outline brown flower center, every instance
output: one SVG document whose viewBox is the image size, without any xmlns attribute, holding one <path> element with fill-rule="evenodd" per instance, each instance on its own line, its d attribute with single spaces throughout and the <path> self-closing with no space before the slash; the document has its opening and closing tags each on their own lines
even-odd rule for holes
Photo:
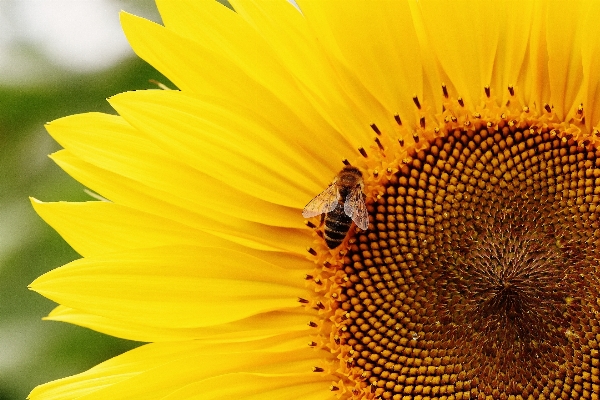
<svg viewBox="0 0 600 400">
<path fill-rule="evenodd" d="M 390 177 L 383 195 L 368 207 L 372 221 L 370 229 L 352 238 L 342 267 L 349 281 L 340 294 L 340 307 L 345 313 L 345 325 L 339 340 L 349 348 L 346 361 L 369 386 L 375 398 L 392 399 L 443 398 L 540 398 L 598 398 L 600 391 L 598 260 L 600 181 L 600 151 L 589 145 L 584 146 L 556 131 L 535 132 L 528 128 L 510 129 L 506 127 L 495 133 L 458 129 L 431 141 L 425 148 L 411 155 L 411 161 Z"/>
</svg>

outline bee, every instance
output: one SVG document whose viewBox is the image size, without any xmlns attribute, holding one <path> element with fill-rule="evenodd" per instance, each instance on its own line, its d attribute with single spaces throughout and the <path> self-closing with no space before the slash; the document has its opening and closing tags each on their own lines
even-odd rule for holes
<svg viewBox="0 0 600 400">
<path fill-rule="evenodd" d="M 338 174 L 328 188 L 319 194 L 306 205 L 302 214 L 306 219 L 318 215 L 325 214 L 325 221 L 324 236 L 327 246 L 331 249 L 338 247 L 342 242 L 349 231 L 352 221 L 362 230 L 367 230 L 369 223 L 367 210 L 363 191 L 364 185 L 362 174 L 358 168 L 351 166 L 345 166 Z"/>
</svg>

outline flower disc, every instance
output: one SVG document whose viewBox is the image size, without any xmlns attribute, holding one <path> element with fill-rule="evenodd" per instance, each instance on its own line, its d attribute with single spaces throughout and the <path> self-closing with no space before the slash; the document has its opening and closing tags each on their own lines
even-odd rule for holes
<svg viewBox="0 0 600 400">
<path fill-rule="evenodd" d="M 553 394 L 560 398 L 577 398 L 598 379 L 598 293 L 594 287 L 598 269 L 598 252 L 592 244 L 600 237 L 597 208 L 600 197 L 600 149 L 580 144 L 557 131 L 537 131 L 530 126 L 497 129 L 455 130 L 439 135 L 420 150 L 413 150 L 411 156 L 383 186 L 383 192 L 370 207 L 372 226 L 352 239 L 342 265 L 349 281 L 341 295 L 345 321 L 340 340 L 348 346 L 346 361 L 379 397 L 398 399 L 406 396 L 490 396 L 495 399 L 518 395 L 524 398 Z"/>
</svg>

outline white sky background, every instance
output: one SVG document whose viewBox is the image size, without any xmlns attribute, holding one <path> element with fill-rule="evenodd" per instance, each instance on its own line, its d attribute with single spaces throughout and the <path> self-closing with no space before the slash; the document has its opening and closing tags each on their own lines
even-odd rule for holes
<svg viewBox="0 0 600 400">
<path fill-rule="evenodd" d="M 124 10 L 155 21 L 159 20 L 153 1 L 149 0 L 0 0 L 0 84 L 5 85 L 35 84 L 46 79 L 52 80 L 60 74 L 96 72 L 114 65 L 125 58 L 134 56 L 119 25 L 119 10 Z"/>
</svg>

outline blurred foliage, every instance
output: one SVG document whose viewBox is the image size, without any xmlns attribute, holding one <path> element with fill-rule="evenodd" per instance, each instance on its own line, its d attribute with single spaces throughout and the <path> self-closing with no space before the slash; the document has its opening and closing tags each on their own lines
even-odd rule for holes
<svg viewBox="0 0 600 400">
<path fill-rule="evenodd" d="M 84 192 L 82 186 L 57 167 L 47 156 L 61 147 L 43 130 L 44 123 L 60 117 L 83 112 L 97 111 L 115 114 L 105 99 L 115 94 L 130 90 L 156 88 L 149 80 L 153 79 L 174 87 L 166 78 L 142 61 L 132 58 L 111 69 L 94 75 L 79 75 L 46 83 L 40 87 L 0 87 L 0 268 L 0 400 L 24 399 L 36 385 L 84 371 L 101 362 L 139 345 L 139 343 L 118 339 L 75 326 L 56 322 L 45 322 L 40 320 L 55 307 L 54 303 L 27 289 L 27 285 L 39 275 L 80 257 L 60 237 L 35 214 L 27 197 L 32 196 L 44 201 L 85 201 L 93 199 Z"/>
</svg>

